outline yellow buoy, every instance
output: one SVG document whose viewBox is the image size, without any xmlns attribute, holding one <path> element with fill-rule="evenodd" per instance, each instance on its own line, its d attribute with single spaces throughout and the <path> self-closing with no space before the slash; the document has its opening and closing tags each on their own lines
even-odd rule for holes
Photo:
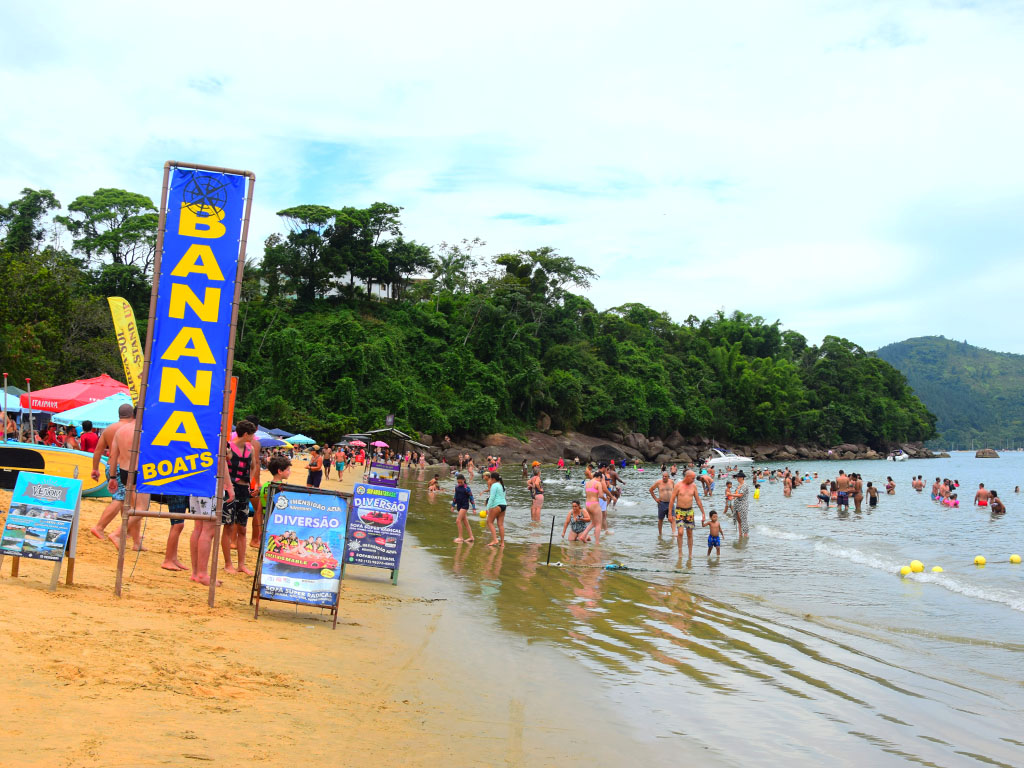
<svg viewBox="0 0 1024 768">
<path fill-rule="evenodd" d="M 487 514 L 487 510 L 480 510 L 479 513 L 480 518 L 486 518 Z"/>
<path fill-rule="evenodd" d="M 923 572 L 924 566 L 922 562 L 918 560 L 913 560 L 910 564 L 910 568 L 912 572 L 917 573 Z"/>
<path fill-rule="evenodd" d="M 900 568 L 900 575 L 905 577 L 905 576 L 909 575 L 912 571 L 911 567 L 906 565 Z"/>
<path fill-rule="evenodd" d="M 943 572 L 943 568 L 940 566 L 933 566 L 931 570 L 935 573 L 939 573 Z"/>
<path fill-rule="evenodd" d="M 1010 557 L 1010 562 L 1014 564 L 1020 564 L 1023 560 L 1019 554 L 1012 554 Z"/>
<path fill-rule="evenodd" d="M 986 563 L 986 557 L 979 555 L 974 558 L 974 564 L 978 566 L 984 566 Z"/>
</svg>

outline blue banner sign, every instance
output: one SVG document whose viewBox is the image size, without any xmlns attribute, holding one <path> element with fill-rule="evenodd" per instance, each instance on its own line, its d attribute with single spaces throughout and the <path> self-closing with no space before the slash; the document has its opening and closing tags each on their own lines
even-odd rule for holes
<svg viewBox="0 0 1024 768">
<path fill-rule="evenodd" d="M 215 495 L 218 456 L 225 436 L 220 435 L 232 311 L 244 207 L 246 177 L 175 168 L 171 176 L 146 393 L 136 485 L 139 491 L 211 497 Z"/>
<path fill-rule="evenodd" d="M 346 500 L 336 495 L 290 487 L 274 492 L 265 513 L 265 531 L 263 541 L 263 555 L 259 578 L 260 598 L 319 606 L 332 606 L 336 603 L 340 581 L 338 557 L 344 547 L 348 505 Z"/>
<path fill-rule="evenodd" d="M 74 557 L 75 542 L 82 487 L 82 480 L 25 472 L 18 475 L 0 542 L 0 555 L 58 562 L 62 561 L 67 551 Z"/>
<path fill-rule="evenodd" d="M 354 487 L 345 550 L 345 564 L 350 565 L 360 565 L 398 570 L 406 524 L 410 492 L 406 489 L 387 487 L 358 483 Z"/>
</svg>

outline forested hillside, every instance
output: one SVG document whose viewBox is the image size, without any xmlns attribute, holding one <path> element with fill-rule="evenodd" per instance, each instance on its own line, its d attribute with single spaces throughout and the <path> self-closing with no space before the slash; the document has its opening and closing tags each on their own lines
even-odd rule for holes
<svg viewBox="0 0 1024 768">
<path fill-rule="evenodd" d="M 900 370 L 906 377 L 915 392 L 936 416 L 941 446 L 970 447 L 973 441 L 976 447 L 993 447 L 1020 446 L 1024 441 L 1024 355 L 994 352 L 939 336 L 929 336 L 910 339 L 883 347 L 875 353 Z"/>
<path fill-rule="evenodd" d="M 327 437 L 382 424 L 386 413 L 396 413 L 398 427 L 437 434 L 519 431 L 537 423 L 598 434 L 614 429 L 713 437 L 724 441 L 863 442 L 879 448 L 890 442 L 921 440 L 934 436 L 934 420 L 895 368 L 846 339 L 828 337 L 816 347 L 798 333 L 741 312 L 679 322 L 637 303 L 600 312 L 575 290 L 585 289 L 595 277 L 591 269 L 548 248 L 482 256 L 486 245 L 476 240 L 430 248 L 405 237 L 398 207 L 379 203 L 364 209 L 304 205 L 279 212 L 283 228 L 246 267 L 236 353 L 240 412 L 257 414 L 265 422 Z M 145 326 L 156 213 L 147 197 L 107 188 L 74 200 L 62 217 L 59 202 L 47 191 L 25 190 L 22 197 L 0 208 L 0 363 L 17 382 L 30 375 L 37 388 L 105 371 L 118 376 L 120 367 L 104 297 L 119 294 L 133 303 L 141 326 Z"/>
</svg>

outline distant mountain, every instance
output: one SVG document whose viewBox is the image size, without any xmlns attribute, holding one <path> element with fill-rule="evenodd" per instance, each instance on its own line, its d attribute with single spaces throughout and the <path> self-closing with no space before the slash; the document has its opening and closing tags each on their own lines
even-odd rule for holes
<svg viewBox="0 0 1024 768">
<path fill-rule="evenodd" d="M 925 336 L 894 343 L 877 350 L 875 354 L 903 373 L 916 394 L 937 418 L 937 429 L 941 436 L 934 444 L 945 447 L 970 448 L 973 439 L 975 447 L 1019 447 L 1024 444 L 1024 355 L 995 352 L 938 336 Z"/>
</svg>

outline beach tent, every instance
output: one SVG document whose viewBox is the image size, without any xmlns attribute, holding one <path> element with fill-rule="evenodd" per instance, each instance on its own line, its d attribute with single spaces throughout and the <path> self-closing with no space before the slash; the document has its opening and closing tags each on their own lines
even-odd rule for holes
<svg viewBox="0 0 1024 768">
<path fill-rule="evenodd" d="M 81 380 L 32 392 L 31 396 L 27 393 L 19 396 L 22 407 L 44 412 L 59 413 L 84 405 L 98 401 L 117 393 L 129 393 L 129 387 L 104 373 L 98 377 Z"/>
<path fill-rule="evenodd" d="M 51 419 L 53 423 L 81 428 L 83 421 L 91 421 L 95 429 L 100 430 L 119 421 L 118 410 L 121 405 L 133 405 L 130 395 L 126 393 L 117 393 L 98 401 L 67 410 L 54 415 Z"/>
<path fill-rule="evenodd" d="M 289 437 L 288 440 L 289 443 L 303 445 L 312 445 L 317 442 L 313 439 L 301 434 L 297 434 Z"/>
</svg>

